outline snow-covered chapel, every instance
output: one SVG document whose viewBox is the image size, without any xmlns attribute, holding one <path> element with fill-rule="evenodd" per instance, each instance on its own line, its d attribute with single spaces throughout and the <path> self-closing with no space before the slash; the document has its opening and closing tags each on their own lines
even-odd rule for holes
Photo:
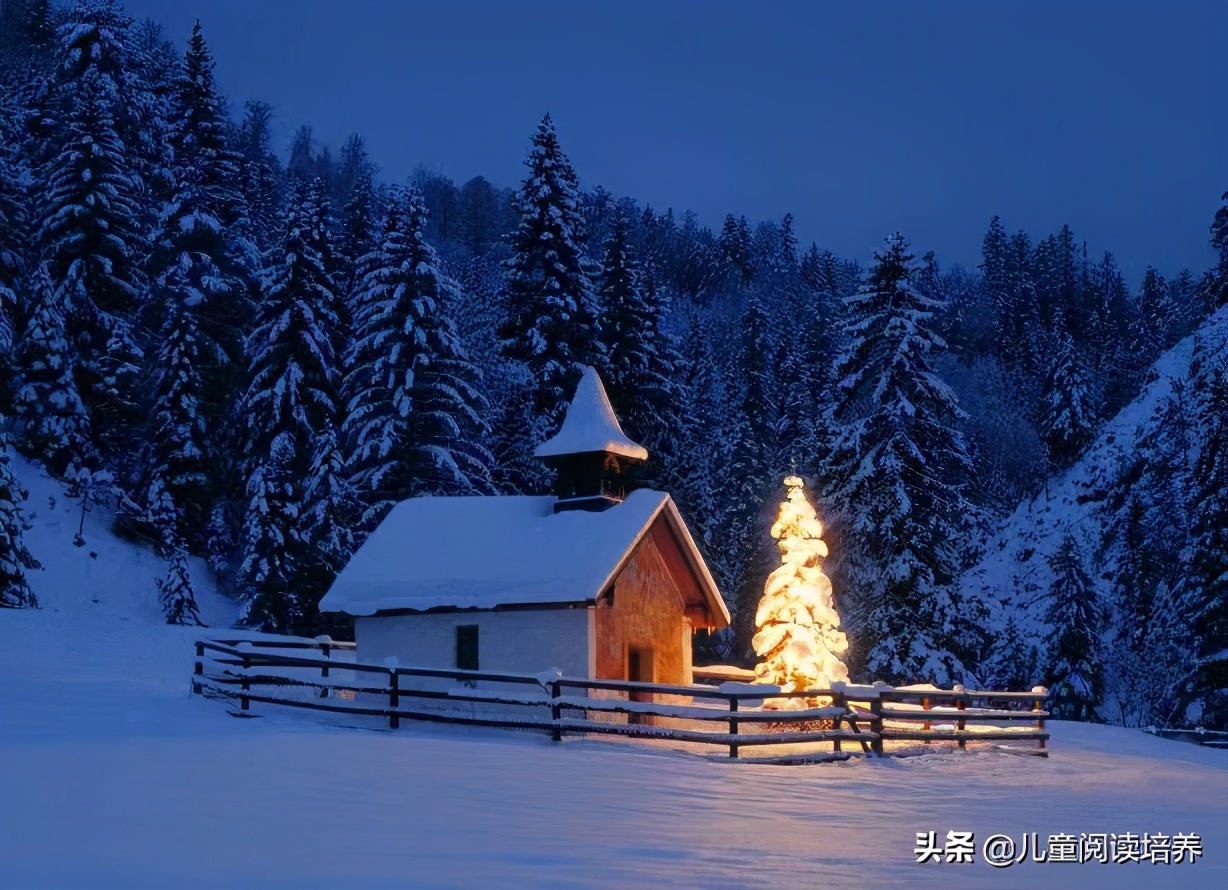
<svg viewBox="0 0 1228 890">
<path fill-rule="evenodd" d="M 691 638 L 695 630 L 724 628 L 731 621 L 718 589 L 674 502 L 667 493 L 634 487 L 629 470 L 649 459 L 647 450 L 624 435 L 595 369 L 586 368 L 559 432 L 535 451 L 556 474 L 551 496 L 420 497 L 398 503 L 352 558 L 321 602 L 320 609 L 354 615 L 358 658 L 370 662 L 395 657 L 400 666 L 531 673 L 557 668 L 568 676 L 688 684 L 692 681 Z"/>
</svg>

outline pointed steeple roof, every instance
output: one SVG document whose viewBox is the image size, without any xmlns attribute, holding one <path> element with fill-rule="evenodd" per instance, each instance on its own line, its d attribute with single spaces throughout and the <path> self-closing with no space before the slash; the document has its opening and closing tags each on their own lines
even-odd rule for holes
<svg viewBox="0 0 1228 890">
<path fill-rule="evenodd" d="M 535 456 L 539 458 L 556 457 L 565 455 L 598 452 L 605 452 L 633 459 L 648 460 L 647 450 L 627 437 L 621 428 L 596 370 L 586 365 L 559 432 L 536 449 Z"/>
</svg>

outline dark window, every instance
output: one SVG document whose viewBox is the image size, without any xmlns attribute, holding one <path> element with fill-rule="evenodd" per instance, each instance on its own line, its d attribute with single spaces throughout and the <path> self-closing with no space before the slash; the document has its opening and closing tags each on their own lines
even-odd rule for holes
<svg viewBox="0 0 1228 890">
<path fill-rule="evenodd" d="M 479 670 L 479 625 L 463 625 L 456 627 L 456 668 L 463 670 Z"/>
</svg>

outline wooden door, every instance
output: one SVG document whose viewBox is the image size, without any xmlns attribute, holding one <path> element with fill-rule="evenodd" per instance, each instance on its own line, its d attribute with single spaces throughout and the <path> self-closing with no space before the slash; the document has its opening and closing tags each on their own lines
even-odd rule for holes
<svg viewBox="0 0 1228 890">
<path fill-rule="evenodd" d="M 628 651 L 627 664 L 627 680 L 635 682 L 655 682 L 655 662 L 653 650 L 647 647 L 630 647 Z M 629 694 L 629 701 L 653 703 L 654 699 L 653 693 L 634 691 Z M 648 724 L 653 724 L 651 716 L 632 713 L 629 719 L 629 723 Z"/>
</svg>

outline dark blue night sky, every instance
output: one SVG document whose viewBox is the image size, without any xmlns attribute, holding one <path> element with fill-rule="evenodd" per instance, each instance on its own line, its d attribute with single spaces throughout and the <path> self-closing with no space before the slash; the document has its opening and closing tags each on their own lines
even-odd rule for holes
<svg viewBox="0 0 1228 890">
<path fill-rule="evenodd" d="M 1211 264 L 1206 228 L 1228 183 L 1228 9 L 1223 2 L 983 3 L 467 2 L 433 3 L 315 0 L 127 0 L 131 14 L 157 18 L 180 43 L 198 14 L 218 60 L 219 83 L 235 102 L 261 97 L 277 106 L 284 143 L 296 125 L 308 121 L 334 150 L 349 131 L 361 131 L 386 178 L 400 179 L 422 162 L 460 182 L 479 173 L 501 186 L 519 182 L 530 133 L 548 108 L 585 186 L 599 185 L 657 207 L 691 208 L 716 227 L 728 211 L 760 220 L 794 212 L 801 238 L 861 260 L 895 227 L 946 261 L 975 264 L 990 215 L 1040 236 L 1069 222 L 1094 257 L 1111 248 L 1135 283 L 1147 263 L 1170 273 Z"/>
</svg>

